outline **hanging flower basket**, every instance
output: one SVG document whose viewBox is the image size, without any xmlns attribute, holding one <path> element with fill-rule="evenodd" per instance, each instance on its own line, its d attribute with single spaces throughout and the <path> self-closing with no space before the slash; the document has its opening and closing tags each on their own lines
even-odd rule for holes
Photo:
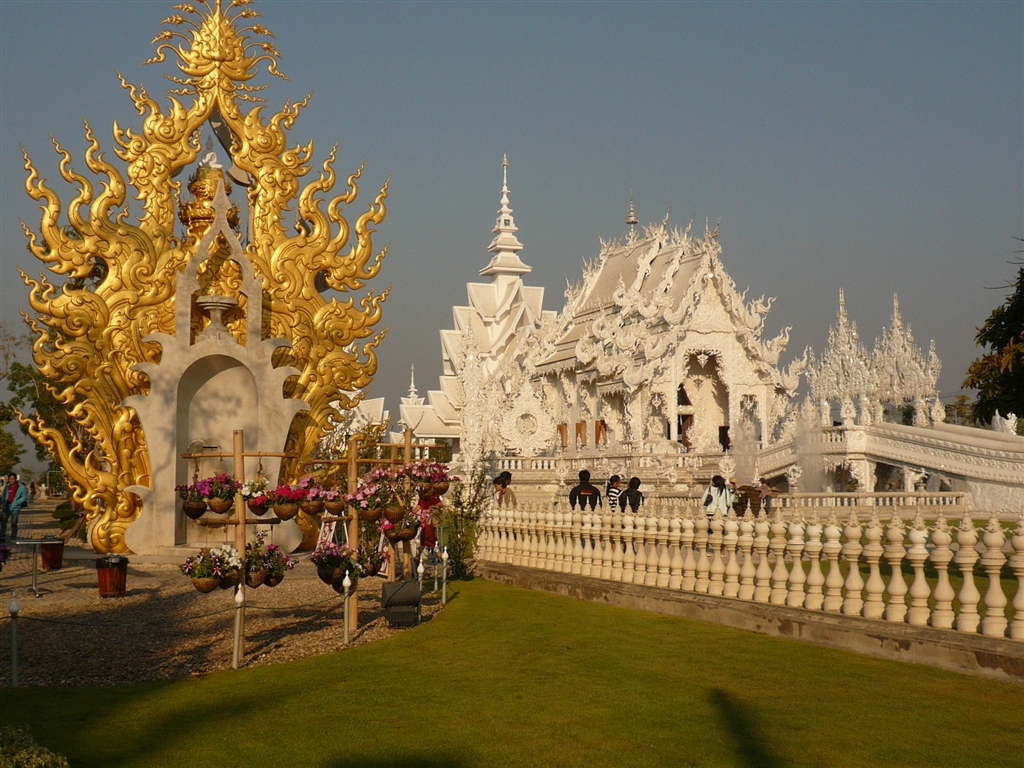
<svg viewBox="0 0 1024 768">
<path fill-rule="evenodd" d="M 436 482 L 432 484 L 434 492 L 439 496 L 442 495 L 448 491 L 450 487 L 450 483 L 447 481 L 440 482 Z"/>
<path fill-rule="evenodd" d="M 287 503 L 276 503 L 273 508 L 276 515 L 282 520 L 289 520 L 295 517 L 298 513 L 299 509 L 299 505 L 296 503 L 285 502 Z"/>
<path fill-rule="evenodd" d="M 302 512 L 308 515 L 318 515 L 322 513 L 325 507 L 325 502 L 318 499 L 316 500 L 309 500 L 302 502 L 299 506 Z"/>
<path fill-rule="evenodd" d="M 317 565 L 317 574 L 320 580 L 325 584 L 331 585 L 335 578 L 335 573 L 341 571 L 341 568 L 336 568 L 326 565 Z"/>
<path fill-rule="evenodd" d="M 183 513 L 189 518 L 194 520 L 199 518 L 204 514 L 207 509 L 207 503 L 204 501 L 184 501 L 182 505 Z"/>
<path fill-rule="evenodd" d="M 261 503 L 256 502 L 254 499 L 250 499 L 247 503 L 248 509 L 256 516 L 262 516 L 268 513 L 272 506 L 267 502 Z"/>
<path fill-rule="evenodd" d="M 343 569 L 339 569 L 341 575 L 331 583 L 332 588 L 339 594 L 344 594 L 344 578 L 346 573 Z M 359 576 L 354 572 L 350 572 L 349 575 L 350 580 L 349 593 L 351 596 L 356 590 L 359 578 Z"/>
<path fill-rule="evenodd" d="M 210 510 L 217 514 L 224 514 L 229 512 L 233 509 L 234 501 L 229 499 L 221 498 L 211 498 L 207 500 L 207 504 Z"/>
<path fill-rule="evenodd" d="M 415 528 L 402 528 L 396 527 L 385 531 L 385 537 L 393 544 L 402 541 L 407 541 L 412 540 L 416 535 L 419 529 Z"/>
<path fill-rule="evenodd" d="M 246 573 L 246 585 L 252 588 L 257 588 L 265 583 L 267 578 L 267 571 L 261 567 L 256 569 L 249 569 Z"/>
<path fill-rule="evenodd" d="M 360 509 L 358 515 L 360 519 L 368 522 L 375 523 L 380 520 L 383 514 L 383 509 L 379 507 L 374 508 Z"/>
<path fill-rule="evenodd" d="M 201 593 L 210 593 L 218 588 L 220 581 L 218 578 L 212 577 L 195 577 L 191 579 L 194 588 Z"/>
<path fill-rule="evenodd" d="M 327 513 L 333 516 L 340 516 L 344 514 L 346 509 L 346 504 L 344 500 L 339 499 L 331 501 L 324 501 L 324 507 Z"/>
<path fill-rule="evenodd" d="M 268 575 L 264 583 L 266 587 L 275 587 L 282 582 L 284 577 L 283 574 L 277 575 Z"/>
<path fill-rule="evenodd" d="M 245 566 L 246 570 L 246 583 L 254 589 L 264 583 L 268 586 L 275 586 L 283 580 L 286 571 L 292 570 L 298 562 L 282 552 L 280 548 L 275 544 L 264 545 L 267 533 L 259 532 L 253 541 L 246 544 Z"/>
<path fill-rule="evenodd" d="M 407 509 L 401 506 L 385 506 L 383 509 L 383 515 L 386 520 L 392 524 L 396 524 L 406 515 Z"/>
<path fill-rule="evenodd" d="M 218 585 L 220 589 L 225 590 L 234 588 L 239 582 L 239 576 L 237 572 L 221 577 Z"/>
</svg>

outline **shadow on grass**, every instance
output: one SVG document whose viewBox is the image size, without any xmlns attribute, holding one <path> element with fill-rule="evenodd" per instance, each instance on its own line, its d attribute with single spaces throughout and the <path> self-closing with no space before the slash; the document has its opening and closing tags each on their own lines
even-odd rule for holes
<svg viewBox="0 0 1024 768">
<path fill-rule="evenodd" d="M 738 700 L 725 690 L 715 688 L 710 691 L 709 698 L 718 711 L 722 721 L 723 727 L 732 739 L 740 764 L 754 768 L 783 768 L 786 764 L 779 756 L 769 751 L 765 738 L 756 721 L 754 713 L 751 708 Z"/>
<path fill-rule="evenodd" d="M 395 768 L 399 767 L 404 768 L 472 768 L 476 763 L 468 762 L 461 758 L 450 755 L 436 756 L 424 756 L 404 755 L 391 758 L 380 758 L 376 759 L 356 758 L 334 761 L 328 761 L 321 764 L 321 768 Z"/>
</svg>

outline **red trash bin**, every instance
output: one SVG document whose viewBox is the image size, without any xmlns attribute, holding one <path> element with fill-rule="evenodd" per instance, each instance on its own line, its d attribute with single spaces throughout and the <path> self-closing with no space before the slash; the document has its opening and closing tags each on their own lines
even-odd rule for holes
<svg viewBox="0 0 1024 768">
<path fill-rule="evenodd" d="M 41 550 L 41 570 L 57 570 L 62 567 L 64 546 L 63 540 L 56 540 L 57 541 L 43 543 L 40 548 Z"/>
<path fill-rule="evenodd" d="M 96 563 L 99 591 L 101 598 L 122 597 L 126 595 L 126 579 L 128 560 L 125 556 L 111 555 L 96 559 Z"/>
</svg>

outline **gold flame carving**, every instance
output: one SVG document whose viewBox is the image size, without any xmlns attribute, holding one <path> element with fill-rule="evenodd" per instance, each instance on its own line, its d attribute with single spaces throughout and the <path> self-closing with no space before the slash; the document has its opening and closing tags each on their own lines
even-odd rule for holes
<svg viewBox="0 0 1024 768">
<path fill-rule="evenodd" d="M 160 345 L 142 341 L 151 332 L 174 333 L 175 275 L 192 257 L 204 227 L 201 208 L 210 187 L 194 176 L 196 200 L 179 207 L 185 229 L 174 234 L 182 183 L 174 175 L 199 158 L 203 125 L 212 120 L 230 130 L 232 170 L 248 176 L 246 254 L 263 280 L 262 335 L 289 339 L 292 349 L 280 349 L 274 365 L 292 365 L 302 373 L 286 382 L 284 396 L 300 398 L 309 406 L 294 422 L 285 448 L 298 456 L 282 465 L 281 478 L 294 478 L 337 413 L 332 403 L 353 407 L 377 370 L 376 348 L 387 329 L 374 333 L 388 292 L 361 291 L 379 272 L 386 248 L 373 256 L 372 235 L 386 213 L 387 182 L 351 229 L 341 209 L 355 200 L 362 167 L 348 177 L 344 190 L 325 201 L 335 184 L 335 146 L 314 179 L 302 186 L 299 180 L 310 172 L 314 145 L 286 147 L 286 134 L 310 98 L 286 105 L 265 122 L 257 93 L 268 86 L 249 84 L 261 66 L 279 78 L 276 48 L 263 39 L 273 35 L 261 24 L 242 25 L 260 16 L 245 0 L 203 0 L 177 5 L 156 39 L 156 55 L 145 64 L 174 61 L 181 75 L 163 75 L 173 82 L 166 111 L 141 87 L 122 81 L 142 119 L 141 131 L 114 123 L 115 154 L 126 166 L 125 176 L 105 158 L 87 122 L 85 167 L 103 180 L 98 185 L 72 168 L 70 154 L 54 139 L 62 178 L 78 190 L 66 209 L 67 225 L 61 225 L 62 204 L 24 152 L 27 194 L 43 204 L 38 234 L 23 223 L 31 251 L 50 271 L 36 280 L 23 273 L 33 315 L 24 315 L 34 334 L 33 358 L 53 394 L 66 406 L 78 429 L 71 438 L 35 417 L 20 418 L 68 472 L 75 499 L 88 510 L 92 546 L 103 552 L 125 551 L 124 532 L 141 512 L 139 499 L 123 489 L 151 482 L 145 436 L 134 410 L 120 404 L 131 395 L 148 393 L 149 379 L 132 366 L 158 360 Z M 346 300 L 324 299 L 315 283 L 319 274 L 331 289 L 347 294 Z M 126 179 L 141 207 L 136 223 L 129 222 Z M 302 226 L 288 232 L 284 212 L 295 209 Z M 229 273 L 218 290 L 230 293 L 233 280 Z M 256 104 L 243 113 L 241 102 Z"/>
</svg>

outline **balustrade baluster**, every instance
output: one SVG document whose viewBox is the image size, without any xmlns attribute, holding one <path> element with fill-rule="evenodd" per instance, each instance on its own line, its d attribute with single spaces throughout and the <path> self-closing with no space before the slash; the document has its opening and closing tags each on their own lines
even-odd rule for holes
<svg viewBox="0 0 1024 768">
<path fill-rule="evenodd" d="M 907 613 L 907 620 L 911 625 L 920 626 L 927 625 L 930 614 L 928 599 L 930 595 L 930 588 L 924 574 L 924 564 L 928 556 L 925 544 L 927 540 L 927 529 L 920 510 L 918 510 L 907 536 L 910 545 L 907 550 L 907 559 L 914 569 L 915 576 L 910 588 L 911 603 Z"/>
<path fill-rule="evenodd" d="M 734 510 L 730 509 L 724 523 L 724 536 L 723 543 L 726 555 L 725 568 L 725 581 L 723 595 L 727 597 L 737 597 L 740 589 L 739 578 L 741 570 L 738 560 L 737 552 L 739 524 Z M 749 516 L 749 505 L 746 512 Z"/>
<path fill-rule="evenodd" d="M 754 520 L 748 503 L 747 508 L 743 517 L 739 522 L 739 535 L 737 541 L 737 548 L 742 558 L 739 575 L 740 581 L 737 597 L 744 600 L 752 600 L 755 589 L 754 579 L 756 572 L 753 561 L 752 551 L 754 539 Z"/>
<path fill-rule="evenodd" d="M 656 586 L 658 581 L 658 575 L 660 559 L 657 540 L 658 532 L 657 519 L 653 514 L 649 514 L 646 519 L 646 524 L 647 532 L 646 539 L 649 545 L 645 579 L 643 583 L 647 586 Z"/>
<path fill-rule="evenodd" d="M 789 576 L 785 563 L 786 534 L 788 527 L 784 521 L 781 510 L 777 510 L 771 525 L 772 536 L 771 543 L 771 551 L 775 557 L 775 565 L 772 574 L 772 587 L 769 597 L 769 602 L 778 605 L 785 604 L 788 593 L 787 583 Z"/>
<path fill-rule="evenodd" d="M 952 541 L 947 522 L 941 510 L 930 536 L 933 548 L 930 554 L 930 559 L 936 570 L 938 578 L 933 594 L 935 601 L 935 606 L 930 619 L 931 626 L 939 628 L 952 628 L 955 615 L 952 608 L 952 602 L 956 594 L 949 583 L 948 566 L 953 556 L 949 545 Z"/>
<path fill-rule="evenodd" d="M 861 537 L 862 531 L 856 512 L 852 510 L 844 531 L 845 541 L 842 550 L 842 554 L 849 567 L 847 578 L 845 583 L 846 595 L 843 602 L 842 611 L 843 615 L 860 615 L 863 606 L 862 591 L 864 584 L 859 567 L 859 558 L 862 551 Z"/>
<path fill-rule="evenodd" d="M 963 578 L 963 583 L 959 593 L 960 611 L 955 621 L 955 627 L 958 631 L 972 633 L 977 632 L 980 619 L 978 611 L 978 605 L 981 596 L 976 587 L 974 577 L 974 566 L 978 559 L 977 545 L 977 532 L 969 514 L 966 510 L 957 531 L 958 550 L 955 559 Z"/>
<path fill-rule="evenodd" d="M 617 507 L 615 511 L 610 517 L 611 523 L 612 558 L 610 580 L 618 582 L 622 582 L 623 547 L 622 543 L 624 531 L 623 530 L 623 517 Z"/>
<path fill-rule="evenodd" d="M 1011 544 L 1014 552 L 1010 559 L 1010 564 L 1017 579 L 1017 588 L 1013 603 L 1015 614 L 1014 619 L 1009 628 L 1009 637 L 1013 639 L 1024 639 L 1024 512 L 1022 512 L 1018 520 L 1017 527 L 1011 540 Z"/>
<path fill-rule="evenodd" d="M 883 617 L 885 609 L 883 597 L 885 588 L 885 584 L 880 575 L 879 562 L 884 550 L 881 542 L 884 532 L 879 522 L 875 508 L 872 507 L 869 521 L 864 533 L 865 544 L 863 552 L 865 559 L 869 566 L 869 575 L 865 590 L 865 601 L 862 612 L 863 617 L 877 619 Z"/>
<path fill-rule="evenodd" d="M 708 547 L 710 551 L 709 583 L 708 594 L 719 596 L 724 593 L 724 579 L 725 567 L 722 552 L 724 519 L 717 508 L 710 522 L 710 532 L 708 540 Z"/>
<path fill-rule="evenodd" d="M 581 507 L 582 511 L 581 522 L 581 542 L 582 550 L 581 575 L 590 577 L 592 573 L 594 553 L 592 535 L 593 518 L 585 507 Z"/>
<path fill-rule="evenodd" d="M 646 545 L 647 535 L 646 518 L 644 514 L 637 513 L 633 516 L 634 520 L 634 540 L 636 547 L 636 557 L 634 563 L 634 571 L 632 583 L 642 585 L 645 583 L 647 567 L 647 552 Z"/>
<path fill-rule="evenodd" d="M 510 511 L 509 526 L 509 531 L 511 538 L 511 563 L 516 566 L 523 565 L 524 533 L 523 508 L 515 507 Z"/>
<path fill-rule="evenodd" d="M 694 544 L 697 558 L 694 590 L 699 593 L 708 593 L 710 563 L 707 550 L 708 542 L 709 521 L 707 516 L 702 510 L 698 512 L 695 528 Z"/>
<path fill-rule="evenodd" d="M 843 604 L 842 589 L 844 582 L 839 565 L 839 560 L 842 550 L 842 546 L 840 542 L 841 532 L 834 510 L 830 514 L 824 532 L 826 541 L 823 547 L 823 551 L 829 563 L 829 570 L 825 580 L 826 592 L 822 607 L 826 612 L 839 612 Z"/>
<path fill-rule="evenodd" d="M 622 568 L 621 581 L 625 583 L 633 583 L 635 568 L 635 552 L 634 548 L 635 532 L 635 519 L 633 515 L 628 513 L 623 513 L 623 564 Z"/>
<path fill-rule="evenodd" d="M 571 565 L 571 553 L 568 553 L 566 549 L 564 515 L 557 507 L 554 512 L 554 519 L 552 531 L 555 542 L 554 556 L 555 558 L 554 570 L 557 572 L 569 572 Z"/>
<path fill-rule="evenodd" d="M 820 610 L 824 599 L 822 587 L 824 583 L 824 576 L 821 570 L 820 556 L 823 548 L 822 540 L 822 528 L 817 510 L 815 508 L 806 529 L 806 542 L 804 550 L 808 557 L 810 564 L 810 569 L 807 579 L 807 593 L 804 603 L 805 608 L 813 610 Z"/>
<path fill-rule="evenodd" d="M 535 505 L 530 504 L 527 509 L 527 567 L 534 568 L 538 567 L 539 560 L 538 556 L 540 545 L 540 536 L 538 532 L 538 518 L 539 514 Z"/>
<path fill-rule="evenodd" d="M 672 510 L 672 516 L 668 521 L 668 546 L 671 551 L 670 564 L 670 572 L 668 588 L 676 591 L 680 588 L 682 581 L 683 559 L 681 549 L 681 521 L 678 515 L 679 505 L 675 503 Z"/>
<path fill-rule="evenodd" d="M 669 521 L 667 517 L 662 516 L 665 511 L 663 507 L 658 516 L 654 518 L 657 528 L 656 536 L 659 553 L 657 564 L 657 571 L 656 586 L 662 588 L 667 588 L 669 584 L 670 574 L 670 565 L 671 561 L 669 553 L 668 540 L 668 535 Z"/>
<path fill-rule="evenodd" d="M 1007 625 L 1005 607 L 1008 601 L 1002 588 L 1000 574 L 1006 558 L 1002 550 L 1005 543 L 1005 534 L 993 510 L 983 537 L 986 551 L 981 557 L 982 564 L 987 574 L 989 583 L 985 596 L 986 616 L 981 622 L 981 633 L 987 636 L 1004 637 Z"/>
<path fill-rule="evenodd" d="M 551 571 L 555 568 L 554 552 L 555 548 L 554 533 L 554 515 L 553 511 L 550 507 L 540 512 L 538 527 L 541 532 L 540 541 L 540 551 L 539 556 L 540 564 L 543 569 Z"/>
<path fill-rule="evenodd" d="M 595 533 L 594 538 L 596 546 L 592 574 L 595 578 L 609 579 L 611 570 L 611 554 L 609 541 L 610 527 L 610 520 L 603 513 L 602 509 L 594 513 L 595 527 Z"/>
<path fill-rule="evenodd" d="M 582 515 L 578 510 L 570 509 L 571 522 L 570 535 L 572 539 L 572 561 L 570 573 L 576 575 L 581 573 L 583 559 L 582 530 Z"/>
<path fill-rule="evenodd" d="M 902 573 L 902 562 L 907 553 L 904 545 L 905 529 L 897 507 L 893 509 L 890 520 L 886 530 L 886 538 L 887 544 L 883 546 L 885 557 L 891 569 L 891 576 L 887 589 L 889 596 L 889 601 L 883 614 L 886 621 L 901 623 L 905 621 L 907 609 L 906 596 L 909 590 Z"/>
<path fill-rule="evenodd" d="M 683 573 L 679 588 L 685 591 L 694 591 L 696 581 L 696 559 L 694 555 L 694 522 L 692 510 L 687 508 L 681 521 L 680 543 L 683 554 Z M 1024 561 L 1024 555 L 1021 560 Z"/>
<path fill-rule="evenodd" d="M 806 582 L 806 575 L 803 569 L 802 558 L 805 544 L 804 537 L 805 525 L 801 516 L 793 518 L 788 529 L 789 539 L 787 550 L 791 558 L 792 564 L 788 579 L 789 587 L 785 604 L 791 607 L 803 607 L 806 598 L 804 586 Z"/>
<path fill-rule="evenodd" d="M 756 582 L 753 594 L 753 599 L 758 602 L 768 602 L 771 590 L 770 582 L 772 573 L 768 560 L 768 556 L 770 524 L 766 515 L 762 514 L 758 518 L 754 525 L 755 536 L 753 542 L 753 547 L 757 554 L 758 563 L 755 574 Z"/>
</svg>

